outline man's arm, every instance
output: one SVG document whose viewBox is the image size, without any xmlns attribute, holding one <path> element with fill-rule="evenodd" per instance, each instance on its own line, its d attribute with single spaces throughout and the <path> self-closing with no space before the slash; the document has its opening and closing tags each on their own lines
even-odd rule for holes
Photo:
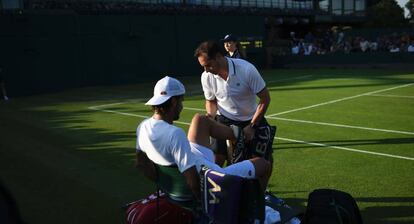
<svg viewBox="0 0 414 224">
<path fill-rule="evenodd" d="M 270 103 L 270 95 L 268 89 L 265 87 L 264 89 L 260 91 L 257 95 L 260 99 L 255 113 L 251 121 L 251 124 L 247 126 L 244 128 L 244 132 L 246 137 L 247 142 L 248 141 L 252 140 L 254 136 L 254 132 L 253 125 L 257 125 L 260 121 L 265 115 L 267 109 Z"/>
<path fill-rule="evenodd" d="M 271 101 L 269 92 L 267 88 L 266 87 L 258 93 L 257 94 L 260 100 L 257 107 L 256 111 L 252 119 L 251 123 L 254 124 L 258 124 L 260 121 L 265 115 L 267 109 Z"/>
<path fill-rule="evenodd" d="M 201 198 L 200 191 L 200 182 L 199 177 L 196 170 L 195 166 L 192 167 L 186 170 L 181 174 L 183 174 L 190 189 L 193 193 L 196 198 L 199 199 Z"/>
<path fill-rule="evenodd" d="M 137 151 L 136 156 L 136 160 L 135 167 L 145 176 L 149 179 L 155 182 L 157 177 L 156 170 L 155 166 L 151 160 L 147 157 L 146 153 L 145 153 L 141 151 Z"/>
<path fill-rule="evenodd" d="M 207 112 L 207 116 L 211 118 L 214 118 L 216 116 L 217 110 L 217 103 L 216 99 L 214 100 L 206 100 L 205 105 L 206 110 Z"/>
</svg>

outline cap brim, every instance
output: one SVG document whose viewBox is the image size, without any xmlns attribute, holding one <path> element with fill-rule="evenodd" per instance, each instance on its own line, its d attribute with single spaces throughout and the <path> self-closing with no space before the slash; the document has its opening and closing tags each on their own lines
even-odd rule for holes
<svg viewBox="0 0 414 224">
<path fill-rule="evenodd" d="M 170 98 L 172 97 L 170 96 L 164 95 L 166 96 L 153 96 L 149 101 L 144 104 L 146 105 L 150 105 L 154 106 L 159 105 L 165 102 Z"/>
</svg>

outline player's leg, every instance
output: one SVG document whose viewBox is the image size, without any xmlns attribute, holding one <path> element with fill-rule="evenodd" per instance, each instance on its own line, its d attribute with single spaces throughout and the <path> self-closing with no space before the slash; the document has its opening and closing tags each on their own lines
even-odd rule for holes
<svg viewBox="0 0 414 224">
<path fill-rule="evenodd" d="M 192 120 L 188 133 L 188 141 L 210 148 L 210 136 L 219 139 L 224 139 L 235 140 L 235 136 L 232 129 L 229 127 L 219 123 L 212 119 L 206 116 L 198 114 L 195 114 Z"/>
<path fill-rule="evenodd" d="M 263 190 L 264 191 L 265 191 L 272 172 L 272 168 L 271 163 L 263 158 L 259 157 L 258 157 L 248 160 L 251 162 L 252 162 L 255 168 L 255 172 L 256 177 L 259 181 Z"/>
<path fill-rule="evenodd" d="M 223 172 L 227 174 L 239 176 L 245 178 L 256 178 L 258 179 L 263 190 L 263 191 L 266 189 L 268 181 L 270 177 L 271 173 L 271 166 L 269 162 L 263 158 L 259 157 L 258 157 L 242 161 L 231 165 L 227 167 L 223 168 Z"/>
</svg>

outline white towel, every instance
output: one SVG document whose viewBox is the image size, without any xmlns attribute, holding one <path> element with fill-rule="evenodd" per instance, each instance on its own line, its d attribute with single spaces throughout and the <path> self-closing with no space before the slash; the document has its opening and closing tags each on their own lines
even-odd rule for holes
<svg viewBox="0 0 414 224">
<path fill-rule="evenodd" d="M 295 217 L 293 218 L 286 223 L 288 224 L 300 224 L 301 223 L 299 219 Z"/>
<path fill-rule="evenodd" d="M 268 206 L 265 206 L 265 219 L 264 224 L 273 224 L 281 221 L 280 214 L 279 212 Z"/>
<path fill-rule="evenodd" d="M 264 224 L 273 224 L 281 221 L 280 213 L 272 208 L 268 206 L 265 206 L 265 219 Z M 287 222 L 285 223 L 288 224 L 299 224 L 301 223 L 299 219 L 295 217 L 293 218 Z"/>
</svg>

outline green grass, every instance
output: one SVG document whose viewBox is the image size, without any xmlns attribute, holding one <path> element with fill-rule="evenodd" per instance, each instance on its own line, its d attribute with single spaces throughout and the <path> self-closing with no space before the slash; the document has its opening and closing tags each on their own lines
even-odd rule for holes
<svg viewBox="0 0 414 224">
<path fill-rule="evenodd" d="M 365 223 L 414 223 L 414 135 L 414 85 L 402 86 L 414 82 L 414 72 L 383 70 L 350 70 L 265 70 L 263 75 L 268 84 L 272 99 L 267 115 L 280 114 L 268 118 L 269 123 L 279 126 L 274 146 L 274 170 L 270 183 L 271 190 L 294 206 L 305 206 L 308 194 L 315 188 L 333 188 L 349 192 L 355 197 L 361 210 Z M 120 207 L 123 203 L 144 197 L 155 190 L 154 185 L 147 181 L 134 167 L 135 128 L 142 120 L 141 116 L 151 116 L 151 110 L 143 104 L 151 95 L 154 82 L 127 86 L 83 88 L 52 94 L 18 98 L 0 102 L 0 177 L 16 199 L 24 219 L 30 223 L 122 223 L 123 215 Z M 203 109 L 204 104 L 199 77 L 182 78 L 190 94 L 186 96 L 184 106 Z M 179 121 L 188 123 L 196 111 L 184 109 Z M 405 157 L 406 159 L 364 153 L 371 152 Z M 371 95 L 362 94 L 390 88 L 395 88 Z M 187 131 L 187 124 L 176 124 Z M 357 152 L 347 151 L 342 149 L 361 150 Z M 92 107 L 106 104 L 112 105 Z"/>
</svg>

